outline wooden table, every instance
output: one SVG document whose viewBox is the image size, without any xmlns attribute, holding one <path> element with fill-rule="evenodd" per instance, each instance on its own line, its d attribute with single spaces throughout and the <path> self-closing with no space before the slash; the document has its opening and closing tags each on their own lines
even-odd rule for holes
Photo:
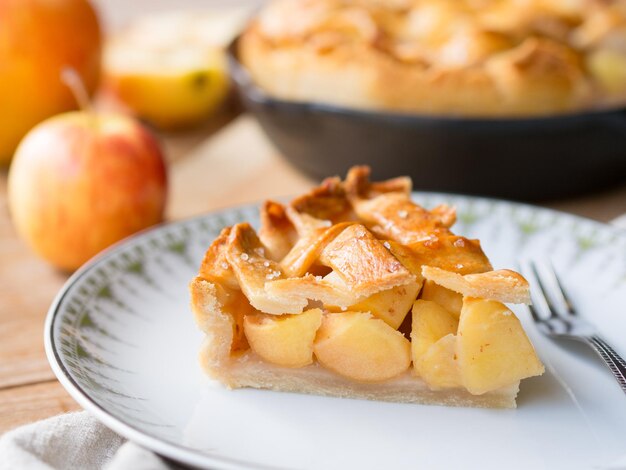
<svg viewBox="0 0 626 470">
<path fill-rule="evenodd" d="M 58 383 L 48 365 L 43 348 L 43 324 L 48 307 L 68 277 L 32 255 L 14 231 L 7 208 L 6 185 L 7 173 L 0 171 L 0 433 L 21 424 L 79 408 Z M 216 208 L 301 192 L 313 183 L 281 159 L 265 138 L 255 122 L 247 115 L 237 116 L 232 111 L 223 114 L 202 128 L 186 134 L 162 136 L 170 166 L 170 196 L 167 214 L 169 220 L 179 219 Z M 626 186 L 599 194 L 546 205 L 606 222 L 626 211 Z M 126 1 L 106 0 L 109 9 L 130 4 Z M 133 9 L 149 1 L 132 1 Z M 158 1 L 159 8 L 169 2 Z M 119 15 L 114 17 L 114 21 L 121 22 Z"/>
</svg>

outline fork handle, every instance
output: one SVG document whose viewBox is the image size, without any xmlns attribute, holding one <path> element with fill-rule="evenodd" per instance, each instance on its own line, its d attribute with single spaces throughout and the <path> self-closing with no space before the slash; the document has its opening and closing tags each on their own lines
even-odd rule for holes
<svg viewBox="0 0 626 470">
<path fill-rule="evenodd" d="M 595 350 L 609 368 L 625 394 L 626 392 L 626 363 L 618 353 L 607 343 L 600 337 L 596 335 L 593 335 L 586 338 L 586 342 Z"/>
</svg>

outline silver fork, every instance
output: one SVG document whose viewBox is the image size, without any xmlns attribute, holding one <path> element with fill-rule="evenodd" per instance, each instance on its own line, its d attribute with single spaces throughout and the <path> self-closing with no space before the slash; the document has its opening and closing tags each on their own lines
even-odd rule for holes
<svg viewBox="0 0 626 470">
<path fill-rule="evenodd" d="M 580 317 L 565 292 L 552 265 L 548 263 L 541 265 L 545 269 L 539 270 L 535 262 L 529 261 L 522 266 L 522 273 L 531 281 L 535 281 L 537 288 L 531 290 L 533 305 L 527 306 L 540 332 L 550 337 L 576 340 L 585 343 L 595 351 L 609 368 L 615 377 L 625 394 L 626 392 L 626 363 L 608 343 L 598 335 L 595 327 Z"/>
</svg>

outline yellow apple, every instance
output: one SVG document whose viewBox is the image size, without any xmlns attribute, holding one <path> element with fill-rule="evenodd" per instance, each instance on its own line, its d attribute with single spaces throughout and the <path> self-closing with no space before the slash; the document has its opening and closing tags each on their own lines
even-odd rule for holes
<svg viewBox="0 0 626 470">
<path fill-rule="evenodd" d="M 243 325 L 245 334 L 251 349 L 263 359 L 271 363 L 286 367 L 302 367 L 312 363 L 313 349 L 313 342 L 322 320 L 322 311 L 318 309 L 310 309 L 300 314 L 290 315 L 275 315 L 260 313 L 245 316 Z"/>
<path fill-rule="evenodd" d="M 459 322 L 457 352 L 463 383 L 471 394 L 482 394 L 495 389 L 513 384 L 524 378 L 540 375 L 545 371 L 517 317 L 503 303 L 479 299 L 465 298 Z"/>
<path fill-rule="evenodd" d="M 343 313 L 332 313 L 324 315 L 322 325 L 318 331 L 314 346 L 314 353 L 319 362 L 325 367 L 341 375 L 357 381 L 370 382 L 382 381 L 396 376 L 407 370 L 411 363 L 410 342 L 400 333 L 381 320 L 373 317 L 370 313 L 352 312 Z"/>
<path fill-rule="evenodd" d="M 58 267 L 68 270 L 75 269 L 103 249 L 127 236 L 161 221 L 166 199 L 166 170 L 161 150 L 155 138 L 142 126 L 134 120 L 120 115 L 70 112 L 45 121 L 31 130 L 18 147 L 8 175 L 8 199 L 10 212 L 18 232 L 36 253 Z"/>
<path fill-rule="evenodd" d="M 89 91 L 93 91 L 98 83 L 100 66 L 101 34 L 97 17 L 89 2 L 85 0 L 0 0 L 0 163 L 8 163 L 20 141 L 31 128 L 50 116 L 77 108 L 76 101 L 68 88 L 61 80 L 60 75 L 63 68 L 72 67 L 78 72 Z"/>
</svg>

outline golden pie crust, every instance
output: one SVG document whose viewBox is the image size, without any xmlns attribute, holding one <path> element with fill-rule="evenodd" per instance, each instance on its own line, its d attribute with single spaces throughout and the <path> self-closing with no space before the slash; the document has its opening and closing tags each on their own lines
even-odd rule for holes
<svg viewBox="0 0 626 470">
<path fill-rule="evenodd" d="M 377 322 L 392 342 L 399 342 L 401 348 L 410 348 L 409 335 L 416 342 L 414 316 L 418 308 L 430 310 L 421 314 L 441 318 L 431 327 L 441 331 L 434 340 L 438 341 L 448 333 L 448 338 L 437 344 L 442 347 L 455 342 L 463 324 L 481 302 L 487 302 L 481 322 L 517 319 L 501 302 L 529 303 L 529 285 L 522 276 L 510 270 L 494 270 L 477 241 L 456 235 L 450 229 L 456 218 L 455 209 L 444 205 L 428 210 L 410 200 L 410 179 L 398 178 L 378 183 L 370 182 L 368 167 L 352 168 L 344 181 L 336 177 L 327 179 L 317 188 L 285 205 L 270 200 L 261 207 L 261 225 L 258 232 L 247 222 L 225 228 L 207 250 L 196 278 L 190 283 L 191 305 L 198 326 L 207 335 L 200 353 L 201 365 L 210 376 L 233 388 L 249 387 L 343 397 L 455 406 L 514 407 L 520 378 L 542 374 L 543 368 L 521 328 L 521 346 L 533 359 L 511 379 L 486 388 L 479 382 L 442 379 L 436 387 L 429 379 L 416 376 L 421 357 L 412 356 L 414 368 L 408 367 L 410 359 L 387 379 L 371 379 L 366 367 L 363 375 L 345 373 L 322 360 L 321 350 L 311 348 L 324 340 L 320 335 L 328 319 L 355 318 L 369 326 Z M 246 328 L 279 319 L 291 319 L 312 311 L 320 319 L 309 332 L 311 345 L 303 361 L 297 359 L 286 366 L 263 355 Z M 397 294 L 400 301 L 384 312 L 376 312 L 376 306 Z M 463 361 L 461 347 L 453 356 L 440 356 L 455 366 Z"/>
</svg>

